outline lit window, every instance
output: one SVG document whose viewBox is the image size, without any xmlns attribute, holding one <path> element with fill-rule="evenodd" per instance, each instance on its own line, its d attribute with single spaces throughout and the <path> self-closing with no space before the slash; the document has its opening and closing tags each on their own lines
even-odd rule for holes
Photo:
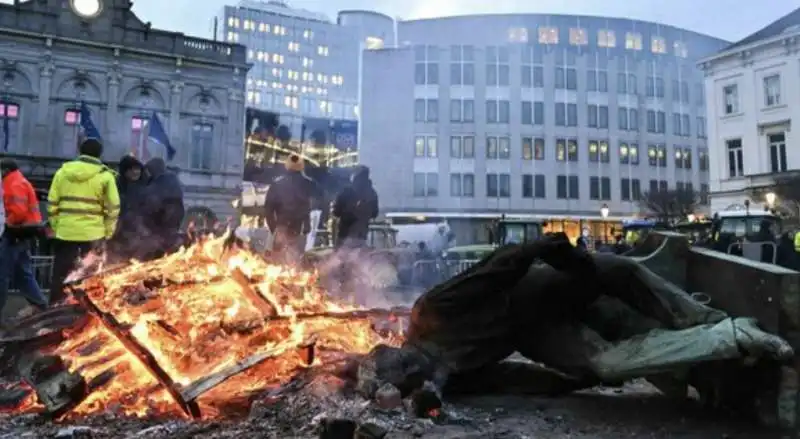
<svg viewBox="0 0 800 439">
<path fill-rule="evenodd" d="M 665 39 L 662 37 L 651 37 L 651 50 L 653 53 L 664 54 L 667 52 L 666 43 Z"/>
<path fill-rule="evenodd" d="M 317 50 L 318 55 L 323 56 L 328 56 L 329 50 L 327 46 L 318 46 L 318 52 Z"/>
<path fill-rule="evenodd" d="M 298 107 L 298 98 L 294 96 L 286 96 L 284 99 L 284 105 L 293 109 L 297 109 Z"/>
<path fill-rule="evenodd" d="M 601 47 L 614 48 L 616 45 L 616 40 L 614 31 L 605 29 L 603 29 L 598 31 L 598 45 Z"/>
<path fill-rule="evenodd" d="M 265 32 L 265 27 L 266 27 L 265 23 L 259 23 L 258 27 L 258 31 L 261 32 Z"/>
<path fill-rule="evenodd" d="M 509 41 L 513 43 L 528 43 L 528 30 L 525 28 L 510 28 L 508 32 Z"/>
<path fill-rule="evenodd" d="M 288 45 L 288 50 L 291 52 L 297 52 L 300 50 L 300 46 L 299 43 L 295 42 L 290 42 Z"/>
<path fill-rule="evenodd" d="M 237 42 L 239 41 L 239 37 L 238 33 L 234 32 L 228 32 L 227 38 L 229 42 Z"/>
<path fill-rule="evenodd" d="M 571 45 L 584 45 L 588 44 L 588 37 L 585 29 L 579 28 L 570 28 L 569 33 L 569 41 Z"/>
<path fill-rule="evenodd" d="M 558 29 L 554 27 L 540 27 L 538 30 L 538 40 L 540 44 L 558 44 L 559 39 L 558 36 Z"/>
<path fill-rule="evenodd" d="M 633 50 L 642 50 L 642 35 L 638 33 L 627 32 L 626 35 L 626 49 Z"/>
<path fill-rule="evenodd" d="M 312 39 L 314 35 L 312 30 L 305 30 L 303 34 L 303 38 L 307 40 L 308 40 Z"/>
<path fill-rule="evenodd" d="M 309 58 L 305 57 L 303 57 L 302 63 L 303 67 L 312 67 L 313 65 L 313 60 Z"/>
<path fill-rule="evenodd" d="M 674 55 L 683 58 L 687 58 L 688 56 L 688 49 L 686 43 L 685 43 L 681 41 L 676 41 L 674 44 Z"/>
<path fill-rule="evenodd" d="M 366 49 L 371 50 L 375 50 L 382 49 L 384 46 L 384 41 L 380 38 L 368 36 L 366 39 L 365 44 Z"/>
<path fill-rule="evenodd" d="M 234 17 L 229 17 L 228 20 L 228 26 L 229 26 L 233 27 L 234 25 L 235 20 Z"/>
<path fill-rule="evenodd" d="M 79 110 L 73 109 L 69 109 L 65 111 L 64 119 L 64 123 L 67 125 L 73 126 L 80 123 L 80 114 Z"/>
<path fill-rule="evenodd" d="M 254 51 L 252 50 L 248 50 L 248 56 L 247 54 L 248 59 L 252 59 L 254 56 Z"/>
</svg>

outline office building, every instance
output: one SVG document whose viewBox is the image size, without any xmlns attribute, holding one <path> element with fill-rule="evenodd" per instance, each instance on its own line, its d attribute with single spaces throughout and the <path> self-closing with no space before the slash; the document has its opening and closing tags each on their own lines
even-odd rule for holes
<svg viewBox="0 0 800 439">
<path fill-rule="evenodd" d="M 229 201 L 238 195 L 243 166 L 243 129 L 235 121 L 244 119 L 245 80 L 248 68 L 244 46 L 190 37 L 177 33 L 152 28 L 135 15 L 128 0 L 101 0 L 82 2 L 45 0 L 0 4 L 0 32 L 4 36 L 0 112 L 4 127 L 4 155 L 15 158 L 25 173 L 39 189 L 46 191 L 55 172 L 64 161 L 75 158 L 81 131 L 81 105 L 85 106 L 104 143 L 103 160 L 114 163 L 126 154 L 167 157 L 166 148 L 150 140 L 150 122 L 156 113 L 175 154 L 169 164 L 177 167 L 185 189 L 185 204 L 190 213 L 221 216 L 233 212 Z"/>
<path fill-rule="evenodd" d="M 705 193 L 709 182 L 703 77 L 696 61 L 730 44 L 725 41 L 667 25 L 626 19 L 533 14 L 464 16 L 383 23 L 385 30 L 395 26 L 400 47 L 365 52 L 359 161 L 373 169 L 373 181 L 381 197 L 382 210 L 394 218 L 448 218 L 451 223 L 465 223 L 460 236 L 466 241 L 484 239 L 484 222 L 505 213 L 549 220 L 556 228 L 576 235 L 588 227 L 594 236 L 602 236 L 601 207 L 608 206 L 609 221 L 637 215 L 641 210 L 637 200 L 639 193 L 664 188 L 689 187 Z"/>
<path fill-rule="evenodd" d="M 800 150 L 789 147 L 798 140 L 792 129 L 792 122 L 800 119 L 800 103 L 796 98 L 800 93 L 800 8 L 751 35 L 702 60 L 700 64 L 705 73 L 705 89 L 709 98 L 707 108 L 709 143 L 711 202 L 712 211 L 732 209 L 745 209 L 746 200 L 761 209 L 776 179 L 800 170 Z M 785 200 L 775 200 L 779 209 Z M 796 214 L 796 207 L 789 207 L 789 212 Z"/>
</svg>

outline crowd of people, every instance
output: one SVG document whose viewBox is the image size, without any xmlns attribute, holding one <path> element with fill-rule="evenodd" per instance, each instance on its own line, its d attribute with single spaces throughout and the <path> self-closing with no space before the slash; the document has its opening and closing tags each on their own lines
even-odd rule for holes
<svg viewBox="0 0 800 439">
<path fill-rule="evenodd" d="M 163 158 L 153 158 L 145 164 L 128 154 L 119 161 L 118 173 L 102 162 L 103 146 L 99 140 L 90 138 L 79 144 L 79 157 L 63 164 L 54 175 L 47 196 L 47 221 L 44 222 L 36 192 L 13 159 L 7 158 L 0 161 L 5 218 L 0 245 L 0 311 L 4 307 L 10 288 L 15 287 L 34 308 L 43 309 L 65 298 L 65 281 L 89 252 L 101 251 L 110 262 L 134 259 L 144 260 L 157 257 L 182 243 L 179 230 L 184 216 L 183 190 L 178 175 L 168 170 Z M 53 261 L 49 295 L 44 294 L 34 274 L 31 249 L 39 239 L 47 239 L 52 243 Z"/>
</svg>

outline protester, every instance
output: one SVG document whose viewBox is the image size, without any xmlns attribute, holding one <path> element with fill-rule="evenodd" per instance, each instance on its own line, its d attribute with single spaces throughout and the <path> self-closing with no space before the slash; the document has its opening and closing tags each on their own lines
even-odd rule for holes
<svg viewBox="0 0 800 439">
<path fill-rule="evenodd" d="M 114 258 L 125 260 L 136 257 L 137 243 L 142 235 L 150 235 L 146 232 L 143 216 L 143 203 L 147 182 L 145 178 L 144 165 L 133 156 L 125 155 L 120 161 L 118 167 L 119 174 L 116 181 L 120 199 L 120 213 L 116 231 L 110 245 L 109 251 Z"/>
<path fill-rule="evenodd" d="M 40 309 L 46 308 L 49 300 L 42 292 L 33 272 L 30 244 L 42 229 L 42 218 L 39 208 L 39 202 L 33 187 L 20 171 L 16 162 L 12 159 L 3 159 L 0 163 L 0 169 L 2 173 L 3 203 L 6 214 L 6 228 L 0 240 L 0 312 L 4 308 L 12 282 L 16 286 L 29 303 Z"/>
<path fill-rule="evenodd" d="M 365 245 L 368 234 L 370 221 L 378 216 L 379 201 L 378 196 L 373 187 L 368 168 L 362 167 L 352 176 L 352 183 L 339 194 L 334 202 L 333 213 L 338 219 L 337 246 L 358 247 Z"/>
<path fill-rule="evenodd" d="M 104 146 L 96 139 L 90 138 L 81 143 L 79 150 L 79 157 L 62 165 L 53 177 L 48 196 L 49 221 L 55 236 L 53 270 L 50 302 L 58 302 L 64 298 L 64 282 L 71 272 L 77 268 L 78 261 L 89 252 L 102 246 L 115 233 L 119 211 L 119 196 L 114 172 L 100 161 Z"/>
<path fill-rule="evenodd" d="M 302 255 L 307 235 L 310 231 L 310 214 L 316 190 L 314 182 L 303 174 L 304 162 L 300 156 L 292 153 L 285 163 L 286 173 L 276 179 L 271 185 L 267 192 L 264 205 L 266 222 L 273 236 L 273 252 L 288 262 L 297 261 Z"/>
<path fill-rule="evenodd" d="M 160 158 L 152 158 L 145 166 L 149 179 L 142 198 L 142 211 L 146 232 L 150 235 L 142 237 L 142 248 L 140 259 L 149 259 L 161 256 L 180 245 L 180 230 L 185 213 L 182 184 L 176 174 L 167 170 L 165 161 Z"/>
</svg>

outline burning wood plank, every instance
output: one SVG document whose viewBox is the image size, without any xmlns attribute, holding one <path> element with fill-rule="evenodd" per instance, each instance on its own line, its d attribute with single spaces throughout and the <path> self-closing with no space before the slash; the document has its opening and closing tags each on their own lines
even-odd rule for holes
<svg viewBox="0 0 800 439">
<path fill-rule="evenodd" d="M 89 392 L 85 379 L 79 374 L 69 372 L 64 362 L 59 357 L 42 355 L 36 352 L 20 354 L 17 361 L 17 372 L 22 379 L 35 390 L 39 401 L 44 405 L 47 413 L 56 418 L 74 408 L 84 400 Z"/>
<path fill-rule="evenodd" d="M 137 340 L 121 325 L 113 315 L 103 312 L 97 307 L 83 290 L 76 288 L 72 288 L 72 292 L 76 299 L 88 309 L 92 313 L 96 315 L 107 329 L 111 332 L 126 349 L 135 355 L 159 382 L 160 382 L 186 414 L 194 418 L 199 418 L 201 414 L 199 407 L 194 401 L 188 401 L 184 399 L 175 382 L 158 363 L 151 353 L 145 348 L 139 344 Z"/>
<path fill-rule="evenodd" d="M 269 317 L 278 315 L 278 311 L 276 305 L 269 301 L 265 296 L 254 289 L 246 275 L 239 268 L 235 268 L 231 274 L 232 279 L 240 286 L 244 294 L 264 315 Z"/>
<path fill-rule="evenodd" d="M 183 399 L 189 401 L 194 401 L 196 398 L 232 377 L 249 369 L 269 359 L 278 357 L 287 353 L 286 347 L 276 347 L 278 348 L 269 349 L 251 356 L 215 373 L 198 380 L 184 388 L 181 393 Z M 314 360 L 314 345 L 317 339 L 312 337 L 299 346 L 305 355 L 304 361 L 307 365 L 311 365 Z"/>
</svg>

